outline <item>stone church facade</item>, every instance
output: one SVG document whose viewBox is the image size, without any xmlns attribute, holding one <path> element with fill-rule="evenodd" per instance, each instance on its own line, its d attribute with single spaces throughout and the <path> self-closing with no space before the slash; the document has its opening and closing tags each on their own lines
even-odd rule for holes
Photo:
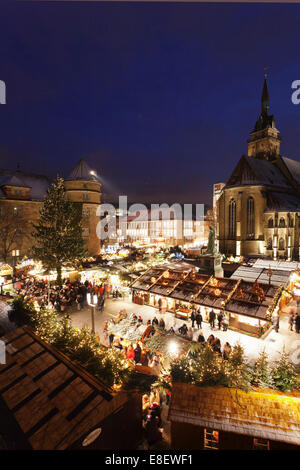
<svg viewBox="0 0 300 470">
<path fill-rule="evenodd" d="M 0 263 L 6 256 L 6 261 L 14 265 L 25 256 L 30 257 L 31 253 L 33 224 L 37 223 L 42 205 L 48 189 L 52 184 L 46 176 L 26 173 L 19 170 L 14 171 L 8 170 L 0 170 L 0 232 L 2 240 L 0 242 Z M 83 238 L 90 256 L 99 254 L 100 248 L 100 241 L 97 236 L 96 229 L 99 219 L 95 212 L 101 201 L 101 186 L 96 172 L 89 167 L 83 158 L 78 163 L 70 174 L 65 180 L 65 186 L 67 197 L 72 201 L 82 205 L 82 216 Z M 6 235 L 7 241 L 3 241 Z"/>
<path fill-rule="evenodd" d="M 300 162 L 283 156 L 280 154 L 281 139 L 275 125 L 274 116 L 269 114 L 269 96 L 266 77 L 265 78 L 261 100 L 261 112 L 248 141 L 248 155 L 242 156 L 223 189 L 217 203 L 217 235 L 220 252 L 227 255 L 244 256 L 258 255 L 274 259 L 300 259 Z"/>
</svg>

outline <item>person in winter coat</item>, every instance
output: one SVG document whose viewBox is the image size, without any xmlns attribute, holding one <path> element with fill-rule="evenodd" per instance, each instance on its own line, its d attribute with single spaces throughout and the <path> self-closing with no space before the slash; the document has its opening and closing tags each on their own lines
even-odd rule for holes
<svg viewBox="0 0 300 470">
<path fill-rule="evenodd" d="M 197 328 L 200 329 L 201 329 L 202 325 L 202 323 L 203 319 L 201 314 L 200 311 L 198 311 L 196 316 L 196 320 Z"/>
<path fill-rule="evenodd" d="M 163 329 L 165 329 L 165 323 L 162 317 L 159 322 L 159 327 Z"/>
<path fill-rule="evenodd" d="M 137 344 L 134 350 L 134 360 L 136 364 L 141 362 L 141 352 L 142 352 L 141 348 L 139 344 Z"/>
<path fill-rule="evenodd" d="M 214 311 L 212 309 L 209 313 L 209 322 L 212 330 L 213 328 L 214 330 L 215 323 L 215 319 L 216 315 Z"/>
<path fill-rule="evenodd" d="M 218 329 L 221 330 L 221 328 L 223 320 L 223 313 L 220 311 L 217 318 L 218 322 Z"/>
<path fill-rule="evenodd" d="M 198 337 L 197 342 L 203 344 L 205 343 L 205 339 L 204 336 L 202 332 L 201 331 Z"/>
<path fill-rule="evenodd" d="M 147 421 L 145 427 L 146 438 L 148 442 L 149 446 L 154 444 L 162 439 L 162 435 L 158 427 L 158 419 L 153 409 L 150 414 L 149 416 L 148 414 Z"/>
<path fill-rule="evenodd" d="M 191 314 L 192 328 L 194 328 L 194 325 L 196 320 L 196 316 L 194 311 L 193 310 Z"/>
</svg>

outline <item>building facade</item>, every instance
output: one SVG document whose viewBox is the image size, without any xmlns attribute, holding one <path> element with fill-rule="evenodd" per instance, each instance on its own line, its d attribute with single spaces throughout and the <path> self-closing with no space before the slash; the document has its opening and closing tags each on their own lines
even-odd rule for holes
<svg viewBox="0 0 300 470">
<path fill-rule="evenodd" d="M 248 141 L 248 155 L 242 156 L 226 184 L 223 188 L 217 202 L 217 235 L 220 251 L 226 255 L 245 256 L 259 255 L 274 259 L 299 259 L 300 247 L 300 162 L 283 156 L 280 154 L 281 139 L 275 124 L 274 116 L 269 114 L 269 96 L 266 77 L 265 78 L 261 100 L 261 112 Z"/>
<path fill-rule="evenodd" d="M 105 243 L 106 246 L 113 246 L 132 245 L 138 247 L 144 247 L 152 245 L 165 247 L 178 246 L 185 248 L 200 247 L 206 244 L 208 239 L 209 227 L 211 223 L 211 214 L 204 216 L 204 220 L 198 220 L 194 217 L 185 218 L 177 215 L 171 210 L 163 208 L 159 209 L 139 211 L 133 214 L 129 212 L 126 216 L 120 217 L 116 217 L 116 230 L 112 231 L 110 236 Z"/>
<path fill-rule="evenodd" d="M 33 241 L 31 236 L 33 225 L 37 223 L 39 218 L 39 212 L 42 207 L 44 199 L 52 182 L 46 176 L 22 172 L 19 169 L 15 171 L 7 170 L 0 170 L 0 259 L 15 265 L 25 256 L 30 257 Z M 69 176 L 65 181 L 66 194 L 71 201 L 82 204 L 82 215 L 83 235 L 89 255 L 98 255 L 100 250 L 100 241 L 97 236 L 96 229 L 99 218 L 96 214 L 96 210 L 101 201 L 101 185 L 95 171 L 91 170 L 84 160 L 80 160 Z"/>
</svg>

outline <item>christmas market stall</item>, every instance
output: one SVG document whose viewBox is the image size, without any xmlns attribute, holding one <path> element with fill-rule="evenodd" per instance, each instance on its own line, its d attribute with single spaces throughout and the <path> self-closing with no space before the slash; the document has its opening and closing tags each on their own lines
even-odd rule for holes
<svg viewBox="0 0 300 470">
<path fill-rule="evenodd" d="M 283 286 L 275 286 L 271 284 L 259 283 L 257 280 L 253 282 L 230 278 L 218 278 L 199 272 L 192 266 L 187 263 L 179 263 L 166 265 L 150 269 L 131 284 L 133 302 L 150 305 L 159 309 L 161 314 L 167 311 L 174 313 L 176 317 L 189 321 L 192 309 L 200 310 L 204 321 L 209 322 L 209 314 L 212 309 L 217 315 L 221 312 L 228 317 L 229 328 L 252 335 L 260 337 L 271 327 L 272 316 L 280 311 L 280 304 L 285 293 Z"/>
<path fill-rule="evenodd" d="M 10 290 L 12 290 L 12 284 L 13 268 L 9 265 L 6 263 L 0 263 L 0 290 L 1 294 Z"/>
</svg>

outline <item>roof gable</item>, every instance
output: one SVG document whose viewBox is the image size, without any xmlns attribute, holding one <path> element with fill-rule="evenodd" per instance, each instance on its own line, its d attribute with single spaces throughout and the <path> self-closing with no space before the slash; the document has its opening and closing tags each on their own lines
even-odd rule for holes
<svg viewBox="0 0 300 470">
<path fill-rule="evenodd" d="M 279 187 L 279 188 L 292 189 L 287 180 L 278 168 L 271 162 L 253 157 L 244 156 L 242 156 L 226 184 L 226 187 L 250 185 L 263 185 Z"/>
</svg>

